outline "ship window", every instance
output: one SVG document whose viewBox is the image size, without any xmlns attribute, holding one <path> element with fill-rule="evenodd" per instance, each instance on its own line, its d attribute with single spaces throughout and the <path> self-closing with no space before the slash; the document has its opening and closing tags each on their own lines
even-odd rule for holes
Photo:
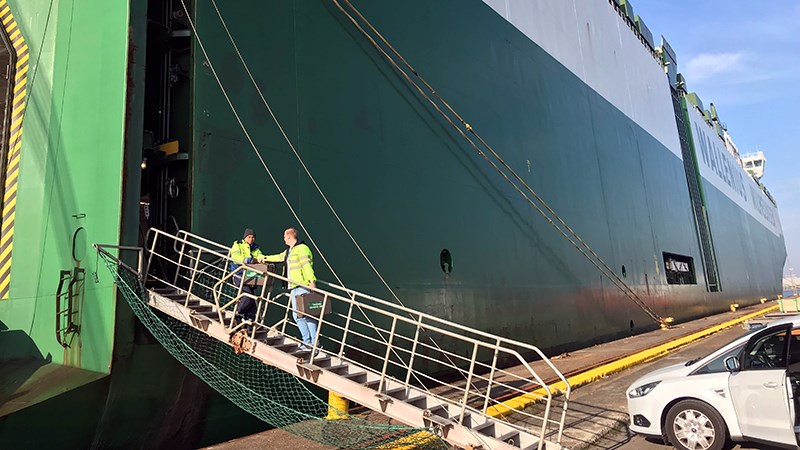
<svg viewBox="0 0 800 450">
<path fill-rule="evenodd" d="M 758 160 L 754 162 L 755 167 L 760 167 L 762 165 L 762 161 L 760 160 Z"/>
<path fill-rule="evenodd" d="M 440 254 L 440 266 L 442 270 L 446 275 L 452 272 L 453 266 L 452 256 L 448 249 L 443 249 Z"/>
<path fill-rule="evenodd" d="M 663 255 L 664 265 L 667 282 L 669 284 L 697 284 L 696 280 L 694 263 L 692 257 L 664 252 Z"/>
<path fill-rule="evenodd" d="M 627 276 L 626 268 L 623 264 L 621 268 L 622 276 L 625 277 Z"/>
</svg>

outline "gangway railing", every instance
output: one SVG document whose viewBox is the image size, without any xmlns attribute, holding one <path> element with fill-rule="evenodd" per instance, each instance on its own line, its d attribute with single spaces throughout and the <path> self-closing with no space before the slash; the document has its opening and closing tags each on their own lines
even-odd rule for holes
<svg viewBox="0 0 800 450">
<path fill-rule="evenodd" d="M 323 296 L 323 312 L 329 305 L 332 313 L 318 318 L 318 330 L 309 351 L 302 353 L 292 315 L 303 312 L 293 310 L 286 286 L 289 281 L 286 277 L 251 265 L 240 265 L 233 271 L 227 247 L 183 230 L 174 235 L 151 228 L 140 256 L 138 275 L 148 290 L 150 305 L 221 340 L 240 333 L 253 343 L 248 353 L 266 363 L 295 374 L 411 426 L 427 426 L 453 444 L 463 447 L 506 448 L 560 448 L 570 391 L 569 383 L 541 350 L 532 345 L 487 333 L 332 283 L 318 281 L 315 288 L 305 287 Z M 510 420 L 503 400 L 516 395 L 537 399 L 538 407 L 515 412 Z M 255 321 L 236 320 L 240 302 L 245 296 L 256 300 Z M 99 251 L 111 256 L 120 247 L 96 245 Z M 547 385 L 558 380 L 566 387 L 557 393 Z"/>
</svg>

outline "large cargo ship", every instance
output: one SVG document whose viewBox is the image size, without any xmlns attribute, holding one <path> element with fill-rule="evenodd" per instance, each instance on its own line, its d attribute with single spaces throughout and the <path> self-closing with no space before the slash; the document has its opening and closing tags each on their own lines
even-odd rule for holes
<svg viewBox="0 0 800 450">
<path fill-rule="evenodd" d="M 680 322 L 780 295 L 785 246 L 776 203 L 752 173 L 764 158 L 744 161 L 713 106 L 689 93 L 675 54 L 664 38 L 658 42 L 626 0 L 458 0 L 387 2 L 315 0 L 185 0 L 113 1 L 101 0 L 0 0 L 8 78 L 0 80 L 4 110 L 2 153 L 2 236 L 0 244 L 0 447 L 55 445 L 61 447 L 198 446 L 264 427 L 213 392 L 171 358 L 138 323 L 89 249 L 95 242 L 137 245 L 148 227 L 185 229 L 219 242 L 238 240 L 244 227 L 255 228 L 262 248 L 281 251 L 283 229 L 297 225 L 314 245 L 318 275 L 380 297 L 397 296 L 405 305 L 489 332 L 536 344 L 554 353 L 652 329 L 666 316 Z"/>
</svg>

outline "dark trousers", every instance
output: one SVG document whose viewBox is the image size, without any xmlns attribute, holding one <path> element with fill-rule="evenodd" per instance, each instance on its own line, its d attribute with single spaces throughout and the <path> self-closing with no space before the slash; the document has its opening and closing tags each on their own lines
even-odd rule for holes
<svg viewBox="0 0 800 450">
<path fill-rule="evenodd" d="M 246 319 L 255 320 L 255 318 L 257 307 L 256 302 L 252 298 L 245 296 L 239 300 L 238 310 L 238 314 L 242 316 Z M 243 290 L 247 289 L 249 287 L 245 287 Z"/>
</svg>

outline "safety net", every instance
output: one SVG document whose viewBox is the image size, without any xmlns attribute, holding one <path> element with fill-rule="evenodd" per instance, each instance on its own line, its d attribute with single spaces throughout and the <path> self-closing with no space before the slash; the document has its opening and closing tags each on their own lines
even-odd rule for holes
<svg viewBox="0 0 800 450">
<path fill-rule="evenodd" d="M 106 265 L 111 272 L 121 293 L 137 317 L 168 352 L 203 381 L 244 410 L 272 426 L 332 448 L 367 449 L 447 449 L 447 443 L 427 429 L 375 422 L 337 409 L 311 391 L 306 383 L 290 374 L 268 365 L 246 353 L 236 354 L 231 346 L 215 339 L 198 330 L 148 306 L 146 289 L 139 275 L 120 265 L 113 257 L 100 253 Z"/>
</svg>

